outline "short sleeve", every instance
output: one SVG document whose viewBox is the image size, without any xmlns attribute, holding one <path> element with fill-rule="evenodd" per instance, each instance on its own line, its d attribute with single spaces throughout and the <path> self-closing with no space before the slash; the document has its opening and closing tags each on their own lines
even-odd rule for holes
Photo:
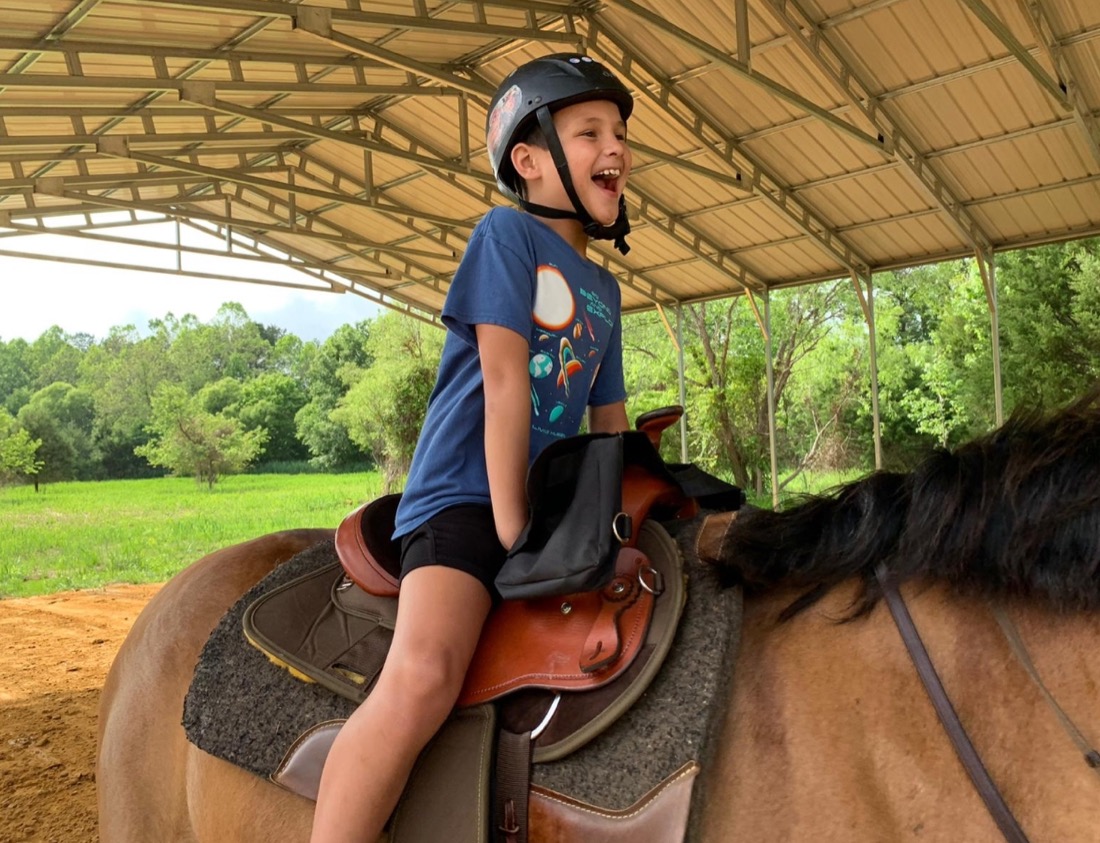
<svg viewBox="0 0 1100 843">
<path fill-rule="evenodd" d="M 522 256 L 530 249 L 521 227 L 507 215 L 490 212 L 477 227 L 456 272 L 442 311 L 442 320 L 445 326 L 467 344 L 476 348 L 475 325 L 492 324 L 513 330 L 528 340 L 531 335 L 535 268 L 533 256 Z"/>
<path fill-rule="evenodd" d="M 621 316 L 615 319 L 609 339 L 607 351 L 602 361 L 596 378 L 591 390 L 588 402 L 590 406 L 603 406 L 625 400 L 626 396 L 623 368 L 621 330 Z"/>
</svg>

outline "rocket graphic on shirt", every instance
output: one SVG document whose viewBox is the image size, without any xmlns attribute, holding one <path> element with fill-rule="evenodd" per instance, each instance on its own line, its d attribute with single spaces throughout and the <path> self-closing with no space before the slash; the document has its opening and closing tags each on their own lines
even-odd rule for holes
<svg viewBox="0 0 1100 843">
<path fill-rule="evenodd" d="M 588 387 L 595 379 L 613 320 L 610 309 L 597 294 L 582 287 L 573 288 L 557 266 L 540 265 L 536 275 L 536 289 L 532 314 L 534 327 L 531 343 L 530 371 L 533 421 L 551 434 L 560 421 L 563 428 L 575 428 L 585 408 Z"/>
</svg>

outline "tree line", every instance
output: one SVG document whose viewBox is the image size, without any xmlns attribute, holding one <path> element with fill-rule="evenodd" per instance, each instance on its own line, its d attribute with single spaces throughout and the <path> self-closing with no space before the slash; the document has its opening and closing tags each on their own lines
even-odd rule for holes
<svg viewBox="0 0 1100 843">
<path fill-rule="evenodd" d="M 224 473 L 310 466 L 321 470 L 378 465 L 389 488 L 398 487 L 412 454 L 441 352 L 443 331 L 395 313 L 343 326 L 322 342 L 305 341 L 277 327 L 254 322 L 240 305 L 229 303 L 205 324 L 191 315 L 153 320 L 144 332 L 131 325 L 115 327 L 102 339 L 52 328 L 33 341 L 0 341 L 0 482 L 41 482 L 150 476 L 167 472 L 189 474 L 212 486 Z M 884 460 L 888 467 L 905 467 L 931 447 L 949 447 L 993 426 L 992 336 L 989 305 L 975 262 L 962 260 L 875 275 L 874 298 Z M 734 298 L 625 317 L 623 337 L 630 414 L 679 402 L 678 341 L 683 338 L 689 457 L 757 493 L 771 484 L 763 333 L 748 299 Z M 806 471 L 872 469 L 870 364 L 865 316 L 850 281 L 773 292 L 770 305 L 781 488 Z M 1005 405 L 1057 406 L 1093 387 L 1100 376 L 1100 240 L 1093 239 L 997 255 L 996 266 Z M 667 437 L 668 459 L 679 459 L 679 445 Z"/>
</svg>

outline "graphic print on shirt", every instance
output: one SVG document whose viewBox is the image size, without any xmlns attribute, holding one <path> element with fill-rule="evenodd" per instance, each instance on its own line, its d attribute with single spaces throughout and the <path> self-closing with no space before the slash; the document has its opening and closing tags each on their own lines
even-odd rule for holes
<svg viewBox="0 0 1100 843">
<path fill-rule="evenodd" d="M 596 293 L 579 287 L 576 295 L 561 271 L 556 266 L 544 264 L 538 267 L 534 302 L 532 314 L 536 335 L 532 337 L 530 365 L 533 423 L 540 431 L 560 437 L 576 427 L 585 408 L 584 391 L 576 388 L 577 380 L 589 369 L 589 387 L 596 377 L 602 345 L 592 320 L 604 321 L 609 328 L 613 323 L 610 309 Z M 560 429 L 556 430 L 555 425 L 564 418 Z"/>
</svg>

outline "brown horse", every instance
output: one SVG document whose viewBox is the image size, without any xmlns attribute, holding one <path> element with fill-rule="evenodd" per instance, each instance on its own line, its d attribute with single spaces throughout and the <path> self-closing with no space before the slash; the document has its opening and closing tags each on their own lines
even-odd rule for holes
<svg viewBox="0 0 1100 843">
<path fill-rule="evenodd" d="M 994 780 L 1033 843 L 1096 840 L 1100 826 L 1100 781 L 1011 652 L 988 609 L 997 599 L 1017 624 L 1047 687 L 1088 738 L 1100 742 L 1100 596 L 1100 412 L 1091 400 L 1050 420 L 1025 419 L 953 453 L 939 453 L 912 475 L 877 475 L 783 514 L 759 511 L 738 519 L 728 536 L 729 574 L 749 587 L 734 694 L 714 764 L 705 772 L 704 841 L 995 841 L 1001 838 L 936 719 L 888 613 L 879 605 L 868 565 L 884 560 L 904 584 L 902 591 L 953 702 Z M 280 562 L 331 533 L 292 530 L 207 555 L 168 583 L 139 617 L 111 669 L 102 699 L 97 775 L 102 843 L 161 841 L 306 841 L 313 804 L 188 745 L 180 724 L 183 701 L 199 651 L 218 619 L 242 593 Z"/>
</svg>

